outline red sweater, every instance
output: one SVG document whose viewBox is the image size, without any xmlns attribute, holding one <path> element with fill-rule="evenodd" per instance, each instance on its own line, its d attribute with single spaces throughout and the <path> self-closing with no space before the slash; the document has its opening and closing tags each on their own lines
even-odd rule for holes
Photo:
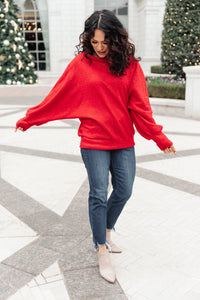
<svg viewBox="0 0 200 300">
<path fill-rule="evenodd" d="M 81 137 L 80 148 L 101 149 L 117 149 L 130 147 L 134 146 L 134 130 L 133 123 L 141 135 L 147 139 L 153 139 L 162 151 L 173 144 L 162 132 L 162 126 L 156 124 L 153 118 L 148 96 L 144 74 L 138 62 L 132 61 L 130 67 L 126 69 L 126 74 L 120 77 L 118 77 L 110 72 L 107 60 L 89 55 L 92 62 L 85 58 L 83 52 L 75 57 L 67 67 L 63 74 L 47 96 L 40 104 L 28 110 L 25 117 L 21 119 L 17 122 L 16 127 L 22 127 L 24 131 L 34 125 L 41 125 L 50 121 L 64 119 L 79 118 L 81 123 L 77 134 Z"/>
</svg>

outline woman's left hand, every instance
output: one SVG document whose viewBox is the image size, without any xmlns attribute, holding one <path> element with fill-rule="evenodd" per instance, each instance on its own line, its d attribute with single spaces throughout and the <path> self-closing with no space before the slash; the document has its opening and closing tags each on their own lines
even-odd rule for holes
<svg viewBox="0 0 200 300">
<path fill-rule="evenodd" d="M 165 153 L 167 153 L 174 152 L 172 153 L 176 154 L 176 150 L 173 145 L 169 147 L 162 151 Z"/>
</svg>

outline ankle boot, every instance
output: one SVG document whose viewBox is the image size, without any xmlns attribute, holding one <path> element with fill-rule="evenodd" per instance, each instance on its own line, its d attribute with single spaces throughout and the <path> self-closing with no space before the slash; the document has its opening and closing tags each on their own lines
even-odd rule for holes
<svg viewBox="0 0 200 300">
<path fill-rule="evenodd" d="M 111 231 L 106 231 L 106 240 L 109 245 L 108 249 L 109 249 L 110 252 L 115 253 L 121 253 L 122 251 L 119 247 L 112 242 L 111 237 Z"/>
<path fill-rule="evenodd" d="M 99 270 L 101 276 L 107 281 L 111 283 L 114 283 L 116 278 L 115 272 L 113 267 L 111 263 L 110 256 L 108 249 L 104 249 L 106 250 L 102 250 L 98 251 Z"/>
</svg>

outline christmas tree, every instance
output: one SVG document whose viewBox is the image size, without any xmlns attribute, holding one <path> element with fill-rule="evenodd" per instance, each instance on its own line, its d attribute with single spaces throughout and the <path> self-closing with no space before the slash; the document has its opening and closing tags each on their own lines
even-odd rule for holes
<svg viewBox="0 0 200 300">
<path fill-rule="evenodd" d="M 163 24 L 162 40 L 161 47 L 162 47 L 161 58 L 162 65 L 165 71 L 166 71 L 170 74 L 176 74 L 181 77 L 185 77 L 185 75 L 182 68 L 185 66 L 194 66 L 200 65 L 200 0 L 167 0 L 166 5 L 165 14 Z"/>
<path fill-rule="evenodd" d="M 19 10 L 17 6 L 14 2 L 14 0 L 0 0 L 0 84 L 15 84 L 19 85 L 22 84 L 33 84 L 37 82 L 37 76 L 34 72 L 34 65 L 33 56 L 29 53 L 28 48 L 28 44 L 26 43 L 21 31 L 20 30 L 20 21 L 21 21 L 18 17 Z"/>
</svg>

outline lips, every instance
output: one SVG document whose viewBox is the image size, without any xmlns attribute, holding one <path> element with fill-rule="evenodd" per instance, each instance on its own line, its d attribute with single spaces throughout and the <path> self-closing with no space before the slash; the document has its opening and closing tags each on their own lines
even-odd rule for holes
<svg viewBox="0 0 200 300">
<path fill-rule="evenodd" d="M 101 52 L 97 51 L 98 54 L 101 55 L 105 54 L 105 50 L 104 52 Z"/>
</svg>

